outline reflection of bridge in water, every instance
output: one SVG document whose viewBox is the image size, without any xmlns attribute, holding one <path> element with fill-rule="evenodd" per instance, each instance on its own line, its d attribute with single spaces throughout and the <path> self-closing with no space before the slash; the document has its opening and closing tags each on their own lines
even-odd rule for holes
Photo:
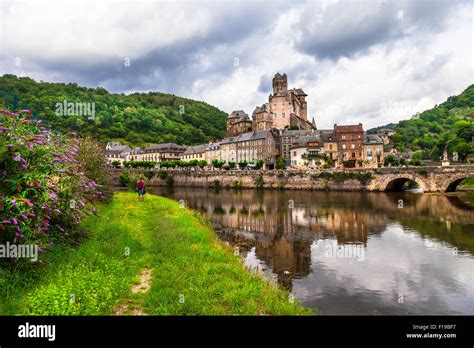
<svg viewBox="0 0 474 348">
<path fill-rule="evenodd" d="M 466 225 L 474 229 L 473 209 L 463 202 L 460 196 L 456 196 L 398 193 L 316 192 L 312 191 L 224 190 L 217 191 L 201 189 L 176 189 L 173 198 L 185 200 L 190 207 L 200 211 L 211 219 L 219 228 L 222 238 L 227 239 L 247 251 L 254 247 L 257 258 L 264 261 L 279 277 L 279 282 L 290 288 L 292 278 L 309 275 L 311 262 L 311 245 L 318 239 L 335 239 L 340 244 L 361 244 L 367 247 L 369 236 L 383 233 L 389 224 L 398 223 L 426 236 L 447 242 L 461 250 L 467 250 L 474 254 L 473 237 L 466 234 Z"/>
</svg>

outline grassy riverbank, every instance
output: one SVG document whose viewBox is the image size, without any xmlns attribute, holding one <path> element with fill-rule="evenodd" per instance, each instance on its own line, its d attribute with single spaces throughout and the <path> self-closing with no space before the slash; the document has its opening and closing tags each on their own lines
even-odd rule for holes
<svg viewBox="0 0 474 348">
<path fill-rule="evenodd" d="M 125 314 L 171 315 L 303 315 L 312 313 L 292 300 L 288 292 L 279 289 L 247 271 L 237 256 L 233 255 L 231 249 L 218 242 L 211 228 L 205 224 L 198 214 L 181 207 L 177 202 L 161 197 L 147 195 L 145 202 L 138 202 L 135 193 L 117 193 L 112 203 L 102 206 L 98 217 L 89 217 L 81 225 L 91 235 L 74 251 L 67 250 L 57 251 L 48 256 L 48 263 L 44 265 L 35 265 L 16 270 L 0 268 L 0 315 L 26 314 L 41 315 L 102 315 Z"/>
</svg>

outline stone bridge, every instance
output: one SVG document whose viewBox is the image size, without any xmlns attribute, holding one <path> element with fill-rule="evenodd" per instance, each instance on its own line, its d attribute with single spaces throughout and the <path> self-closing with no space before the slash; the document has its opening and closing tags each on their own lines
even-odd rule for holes
<svg viewBox="0 0 474 348">
<path fill-rule="evenodd" d="M 474 166 L 470 165 L 460 166 L 438 167 L 411 167 L 405 168 L 401 167 L 389 168 L 380 168 L 373 171 L 373 178 L 367 186 L 368 191 L 401 191 L 404 184 L 408 181 L 413 181 L 425 192 L 454 192 L 461 181 L 467 178 L 474 178 Z"/>
</svg>

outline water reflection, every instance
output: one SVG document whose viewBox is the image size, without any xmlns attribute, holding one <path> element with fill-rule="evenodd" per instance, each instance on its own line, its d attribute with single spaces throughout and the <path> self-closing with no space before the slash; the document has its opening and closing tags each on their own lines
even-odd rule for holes
<svg viewBox="0 0 474 348">
<path fill-rule="evenodd" d="M 288 289 L 308 307 L 317 308 L 324 314 L 474 314 L 474 282 L 473 278 L 474 260 L 474 211 L 468 197 L 402 193 L 358 193 L 334 192 L 227 190 L 216 191 L 203 189 L 177 188 L 171 191 L 158 187 L 156 193 L 186 201 L 189 206 L 208 216 L 215 225 L 220 237 L 239 247 L 248 266 L 266 274 Z M 327 254 L 334 242 L 339 250 L 361 247 L 364 254 L 363 260 Z"/>
</svg>

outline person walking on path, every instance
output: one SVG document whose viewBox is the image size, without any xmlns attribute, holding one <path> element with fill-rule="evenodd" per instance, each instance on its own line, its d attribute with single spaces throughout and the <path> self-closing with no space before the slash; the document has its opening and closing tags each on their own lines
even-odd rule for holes
<svg viewBox="0 0 474 348">
<path fill-rule="evenodd" d="M 145 183 L 143 179 L 143 177 L 139 177 L 141 178 L 137 181 L 138 199 L 139 200 L 144 201 L 145 187 Z"/>
</svg>

